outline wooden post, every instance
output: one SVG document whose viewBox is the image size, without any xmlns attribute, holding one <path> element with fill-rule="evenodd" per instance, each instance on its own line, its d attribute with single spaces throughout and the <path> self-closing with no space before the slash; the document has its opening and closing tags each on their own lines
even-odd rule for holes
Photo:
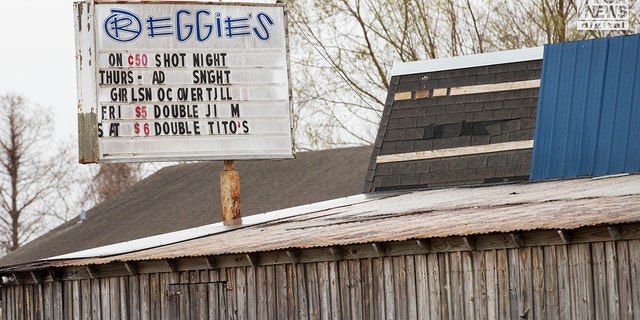
<svg viewBox="0 0 640 320">
<path fill-rule="evenodd" d="M 224 160 L 224 170 L 220 175 L 221 202 L 222 210 L 222 221 L 224 225 L 238 225 L 242 224 L 240 209 L 240 197 L 239 174 L 234 168 L 234 160 Z"/>
</svg>

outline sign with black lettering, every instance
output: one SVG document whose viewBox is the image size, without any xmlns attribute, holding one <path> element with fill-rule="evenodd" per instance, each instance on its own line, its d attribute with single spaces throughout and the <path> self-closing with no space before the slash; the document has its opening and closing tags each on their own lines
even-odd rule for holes
<svg viewBox="0 0 640 320">
<path fill-rule="evenodd" d="M 180 2 L 175 3 L 117 3 L 75 2 L 80 162 L 113 162 L 293 158 L 291 111 L 285 9 L 280 4 L 238 5 Z"/>
</svg>

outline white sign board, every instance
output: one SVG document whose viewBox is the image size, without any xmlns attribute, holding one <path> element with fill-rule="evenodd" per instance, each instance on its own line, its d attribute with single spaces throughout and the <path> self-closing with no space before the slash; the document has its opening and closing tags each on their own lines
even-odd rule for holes
<svg viewBox="0 0 640 320">
<path fill-rule="evenodd" d="M 284 7 L 280 5 L 239 5 L 179 2 L 163 3 L 98 3 L 83 2 L 75 4 L 79 123 L 80 162 L 109 162 L 279 158 L 293 158 L 291 111 L 286 26 Z"/>
</svg>

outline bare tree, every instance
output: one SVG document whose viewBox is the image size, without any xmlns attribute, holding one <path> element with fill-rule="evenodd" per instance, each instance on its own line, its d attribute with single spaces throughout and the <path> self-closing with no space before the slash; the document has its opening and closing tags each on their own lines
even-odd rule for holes
<svg viewBox="0 0 640 320">
<path fill-rule="evenodd" d="M 100 164 L 97 172 L 94 176 L 89 187 L 87 189 L 85 195 L 85 201 L 92 203 L 99 203 L 119 194 L 139 181 L 142 175 L 142 165 L 135 163 L 114 163 L 112 164 Z"/>
<path fill-rule="evenodd" d="M 72 208 L 69 204 L 70 197 L 61 198 L 56 195 L 66 193 L 72 185 L 67 178 L 71 175 L 70 158 L 63 152 L 52 149 L 52 118 L 50 109 L 28 103 L 18 95 L 11 94 L 0 97 L 0 250 L 4 253 L 15 250 L 22 244 L 46 230 L 54 220 L 65 220 Z"/>
<path fill-rule="evenodd" d="M 338 145 L 369 144 L 373 142 L 386 97 L 389 84 L 388 76 L 394 63 L 481 52 L 485 51 L 485 38 L 484 27 L 488 22 L 489 6 L 471 1 L 439 0 L 300 0 L 291 2 L 291 32 L 293 72 L 296 110 L 297 144 L 298 149 L 330 147 Z"/>
<path fill-rule="evenodd" d="M 540 46 L 544 44 L 631 33 L 634 31 L 582 31 L 577 29 L 577 19 L 582 2 L 570 0 L 475 1 L 468 0 L 290 0 L 292 78 L 294 86 L 294 103 L 296 107 L 297 149 L 325 148 L 340 145 L 373 143 L 389 85 L 389 74 L 394 63 L 423 60 L 493 51 Z M 640 7 L 635 0 L 630 0 L 630 25 L 638 25 Z"/>
</svg>

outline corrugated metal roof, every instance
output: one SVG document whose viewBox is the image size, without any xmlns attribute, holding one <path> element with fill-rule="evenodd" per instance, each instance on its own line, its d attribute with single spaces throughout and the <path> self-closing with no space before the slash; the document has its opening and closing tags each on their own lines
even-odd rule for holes
<svg viewBox="0 0 640 320">
<path fill-rule="evenodd" d="M 580 179 L 522 183 L 470 188 L 459 188 L 418 191 L 388 196 L 340 207 L 288 217 L 170 245 L 115 256 L 52 262 L 56 266 L 65 266 L 101 264 L 119 261 L 133 261 L 177 258 L 181 257 L 260 252 L 296 248 L 306 248 L 441 237 L 547 229 L 571 229 L 588 226 L 640 222 L 640 175 L 627 175 L 603 179 Z"/>
<path fill-rule="evenodd" d="M 467 68 L 525 61 L 538 60 L 542 59 L 543 55 L 543 47 L 536 47 L 532 48 L 526 48 L 469 55 L 418 61 L 398 63 L 394 65 L 391 71 L 391 76 L 449 70 L 463 68 Z"/>
<path fill-rule="evenodd" d="M 545 45 L 531 172 L 531 179 L 537 180 L 541 179 L 599 175 L 640 171 L 640 35 L 618 37 Z"/>
</svg>

